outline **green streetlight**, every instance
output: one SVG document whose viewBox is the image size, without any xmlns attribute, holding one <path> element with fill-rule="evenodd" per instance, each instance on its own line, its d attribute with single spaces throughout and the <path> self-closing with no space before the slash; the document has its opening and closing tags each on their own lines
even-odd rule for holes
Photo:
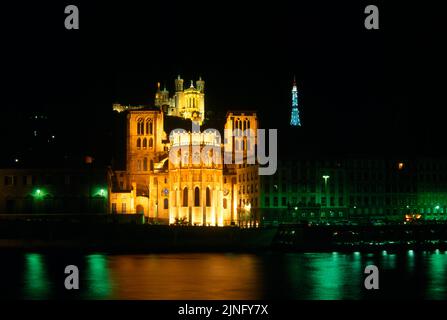
<svg viewBox="0 0 447 320">
<path fill-rule="evenodd" d="M 324 179 L 325 183 L 325 191 L 327 191 L 327 180 L 331 177 L 328 175 L 323 175 L 322 178 Z"/>
<path fill-rule="evenodd" d="M 441 209 L 440 208 L 440 206 L 438 205 L 434 208 L 437 210 Z"/>
<path fill-rule="evenodd" d="M 36 188 L 32 194 L 35 199 L 42 199 L 45 195 L 45 194 L 44 190 L 43 190 L 39 188 L 37 190 Z"/>
<path fill-rule="evenodd" d="M 103 188 L 99 188 L 95 190 L 94 196 L 106 198 L 104 197 L 107 197 L 107 190 Z"/>
</svg>

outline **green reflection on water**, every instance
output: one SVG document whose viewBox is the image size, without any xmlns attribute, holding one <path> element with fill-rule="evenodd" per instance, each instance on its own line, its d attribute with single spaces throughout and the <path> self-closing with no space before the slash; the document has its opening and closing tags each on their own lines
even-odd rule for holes
<svg viewBox="0 0 447 320">
<path fill-rule="evenodd" d="M 112 285 L 110 277 L 108 265 L 107 256 L 100 254 L 91 254 L 86 257 L 87 266 L 86 271 L 86 276 L 87 298 L 92 299 L 106 299 L 111 297 L 112 293 Z"/>
<path fill-rule="evenodd" d="M 429 276 L 427 288 L 427 296 L 431 299 L 437 299 L 435 300 L 444 299 L 447 295 L 447 287 L 445 282 L 447 265 L 447 254 L 441 254 L 435 252 L 435 254 L 431 254 L 428 258 L 428 272 Z"/>
<path fill-rule="evenodd" d="M 413 250 L 408 250 L 407 255 L 407 263 L 408 273 L 411 275 L 415 273 L 415 254 Z"/>
<path fill-rule="evenodd" d="M 325 256 L 320 256 L 316 257 L 313 264 L 314 270 L 312 274 L 312 278 L 314 282 L 315 286 L 314 297 L 312 298 L 325 300 L 340 299 L 342 298 L 341 278 L 340 270 L 341 270 L 340 262 L 340 258 L 338 254 L 334 252 L 331 257 Z"/>
<path fill-rule="evenodd" d="M 314 254 L 309 261 L 311 273 L 309 275 L 312 282 L 312 289 L 311 299 L 331 300 L 348 299 L 360 299 L 360 291 L 355 284 L 361 279 L 361 253 L 349 254 L 341 254 L 334 252 L 329 254 Z M 352 270 L 350 274 L 345 272 L 348 267 Z"/>
<path fill-rule="evenodd" d="M 386 270 L 392 270 L 396 269 L 396 254 L 390 253 L 392 254 L 390 254 L 385 251 L 383 251 L 382 254 L 382 267 Z"/>
<path fill-rule="evenodd" d="M 24 286 L 24 295 L 25 299 L 47 299 L 51 288 L 45 268 L 43 257 L 41 254 L 33 253 L 25 254 Z"/>
</svg>

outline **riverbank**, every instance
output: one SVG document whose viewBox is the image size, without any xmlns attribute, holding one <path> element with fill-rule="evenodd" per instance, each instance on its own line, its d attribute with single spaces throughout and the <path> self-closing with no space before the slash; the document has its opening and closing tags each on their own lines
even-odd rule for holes
<svg viewBox="0 0 447 320">
<path fill-rule="evenodd" d="M 95 252 L 138 253 L 163 252 L 241 252 L 264 251 L 307 252 L 367 252 L 416 250 L 447 251 L 447 224 L 441 224 L 368 226 L 333 226 L 311 226 L 304 224 L 257 228 L 177 226 L 120 223 L 56 221 L 3 221 L 0 225 L 0 250 L 25 251 L 62 251 Z"/>
<path fill-rule="evenodd" d="M 36 251 L 49 250 L 67 250 L 113 252 L 168 252 L 253 251 L 270 249 L 277 232 L 277 228 L 258 228 L 216 227 L 171 226 L 153 225 L 109 224 L 79 224 L 38 222 L 28 223 L 15 222 L 0 227 L 0 249 L 7 250 L 32 250 Z"/>
</svg>

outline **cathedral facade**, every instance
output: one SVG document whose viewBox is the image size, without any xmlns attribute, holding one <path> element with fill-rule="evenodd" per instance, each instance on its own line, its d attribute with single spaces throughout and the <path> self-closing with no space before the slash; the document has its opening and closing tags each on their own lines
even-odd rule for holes
<svg viewBox="0 0 447 320">
<path fill-rule="evenodd" d="M 258 174 L 258 165 L 248 160 L 249 151 L 255 148 L 256 139 L 245 138 L 240 131 L 236 136 L 226 137 L 223 132 L 212 129 L 201 131 L 199 127 L 203 120 L 204 108 L 204 83 L 201 79 L 196 82 L 197 89 L 191 84 L 189 89 L 183 90 L 183 79 L 176 80 L 176 94 L 170 98 L 167 90 L 158 88 L 155 99 L 155 108 L 126 109 L 127 115 L 127 146 L 126 171 L 109 170 L 109 212 L 113 214 L 144 214 L 147 221 L 165 224 L 182 224 L 206 226 L 251 225 L 256 224 L 260 193 Z M 258 124 L 255 112 L 227 112 L 225 130 L 230 132 L 237 129 L 250 128 L 255 132 Z M 164 124 L 166 117 L 177 117 L 191 120 L 191 128 L 179 128 L 167 132 Z M 242 159 L 238 164 L 223 159 L 225 158 Z"/>
</svg>

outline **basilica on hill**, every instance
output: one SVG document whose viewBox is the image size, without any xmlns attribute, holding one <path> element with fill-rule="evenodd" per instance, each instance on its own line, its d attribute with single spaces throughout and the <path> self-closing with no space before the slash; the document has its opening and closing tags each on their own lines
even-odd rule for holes
<svg viewBox="0 0 447 320">
<path fill-rule="evenodd" d="M 165 224 L 182 224 L 204 226 L 253 225 L 257 220 L 257 213 L 260 202 L 260 184 L 257 164 L 248 164 L 247 155 L 256 148 L 255 143 L 247 143 L 247 136 L 234 136 L 224 140 L 224 134 L 216 131 L 195 129 L 205 122 L 205 82 L 200 77 L 195 84 L 192 80 L 189 88 L 184 89 L 184 81 L 179 76 L 175 81 L 175 93 L 171 97 L 167 88 L 161 89 L 158 83 L 153 107 L 113 105 L 113 110 L 127 113 L 126 162 L 126 170 L 120 171 L 110 169 L 108 174 L 109 188 L 109 213 L 114 214 L 142 213 L 147 221 Z M 224 125 L 225 130 L 245 129 L 250 128 L 256 132 L 258 121 L 256 112 L 236 111 L 228 111 Z M 236 164 L 223 161 L 224 151 L 231 153 L 235 159 L 243 159 L 242 163 Z M 170 128 L 166 123 L 176 118 L 185 120 L 184 127 Z M 174 149 L 179 161 L 171 161 Z M 211 152 L 211 156 L 207 158 L 201 155 Z"/>
</svg>

